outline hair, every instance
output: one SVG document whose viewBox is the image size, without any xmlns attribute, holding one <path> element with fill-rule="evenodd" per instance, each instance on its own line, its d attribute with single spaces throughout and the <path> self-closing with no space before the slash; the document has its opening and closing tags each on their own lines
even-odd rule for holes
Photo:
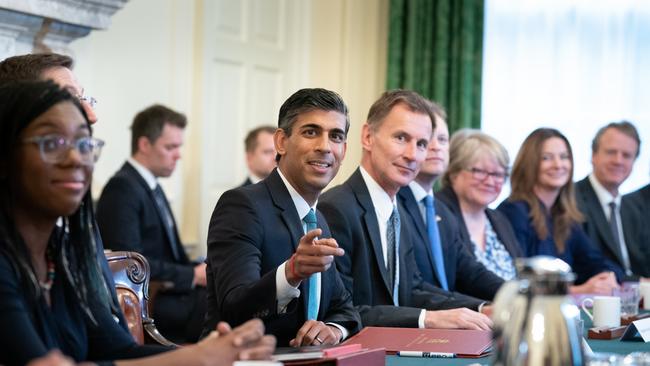
<svg viewBox="0 0 650 366">
<path fill-rule="evenodd" d="M 619 122 L 612 122 L 603 127 L 599 129 L 592 141 L 591 150 L 592 148 L 592 154 L 594 154 L 598 151 L 601 139 L 603 134 L 609 129 L 614 129 L 627 136 L 635 140 L 637 144 L 637 148 L 635 158 L 638 158 L 640 151 L 640 147 L 641 143 L 639 135 L 637 130 L 633 124 L 628 121 L 624 120 Z"/>
<path fill-rule="evenodd" d="M 17 150 L 22 143 L 20 136 L 23 130 L 54 105 L 65 102 L 73 103 L 83 116 L 90 131 L 90 124 L 84 111 L 77 98 L 50 81 L 40 82 L 16 82 L 0 86 L 0 252 L 8 258 L 20 280 L 27 285 L 28 291 L 35 299 L 43 295 L 35 275 L 28 249 L 16 226 L 14 215 L 15 198 L 20 187 L 14 187 L 8 176 L 16 173 Z M 94 216 L 90 193 L 87 192 L 78 209 L 71 216 L 63 218 L 64 228 L 61 232 L 60 241 L 48 245 L 62 243 L 60 250 L 56 250 L 58 263 L 62 263 L 67 279 L 72 285 L 82 308 L 94 323 L 93 308 L 98 304 L 111 304 L 109 294 L 96 259 L 97 252 L 93 228 Z M 90 307 L 91 299 L 94 306 Z"/>
<path fill-rule="evenodd" d="M 37 54 L 29 54 L 10 57 L 0 62 L 0 85 L 17 81 L 35 81 L 41 79 L 43 72 L 51 68 L 62 67 L 72 70 L 74 63 L 73 59 L 69 56 L 53 53 L 41 53 Z"/>
<path fill-rule="evenodd" d="M 442 119 L 446 119 L 446 114 L 443 108 L 437 104 L 423 97 L 414 91 L 398 89 L 385 91 L 378 100 L 373 103 L 368 113 L 367 119 L 367 123 L 374 132 L 380 127 L 386 117 L 396 105 L 400 104 L 406 106 L 409 111 L 428 115 L 431 121 L 432 127 L 432 131 L 436 126 L 436 116 Z"/>
<path fill-rule="evenodd" d="M 155 104 L 137 113 L 133 121 L 131 128 L 132 132 L 131 147 L 132 155 L 138 151 L 138 142 L 141 137 L 145 137 L 153 144 L 161 136 L 164 126 L 167 124 L 183 129 L 187 126 L 187 121 L 186 116 L 169 108 L 159 104 Z"/>
<path fill-rule="evenodd" d="M 258 144 L 258 136 L 262 133 L 274 134 L 276 128 L 272 126 L 268 125 L 263 125 L 265 126 L 260 126 L 250 131 L 247 135 L 244 141 L 245 143 L 245 152 L 253 152 L 257 148 Z"/>
<path fill-rule="evenodd" d="M 451 187 L 451 179 L 464 169 L 468 168 L 482 156 L 487 156 L 493 158 L 507 173 L 509 168 L 509 156 L 507 151 L 503 145 L 494 138 L 478 130 L 465 128 L 457 131 L 451 136 L 449 153 L 450 157 L 449 163 L 442 179 L 442 186 Z"/>
<path fill-rule="evenodd" d="M 568 182 L 561 188 L 557 198 L 549 210 L 553 221 L 553 231 L 552 236 L 559 253 L 564 251 L 566 241 L 570 234 L 572 226 L 582 221 L 583 217 L 577 207 L 572 179 L 574 168 L 572 149 L 567 138 L 556 129 L 548 128 L 539 128 L 532 132 L 525 140 L 516 157 L 512 171 L 511 182 L 511 193 L 508 200 L 524 200 L 529 206 L 533 226 L 540 240 L 547 238 L 549 234 L 549 230 L 546 224 L 545 208 L 533 191 L 539 179 L 539 171 L 542 155 L 543 144 L 551 138 L 560 138 L 566 145 L 571 163 L 571 167 Z"/>
<path fill-rule="evenodd" d="M 327 111 L 334 111 L 340 113 L 345 116 L 346 123 L 344 132 L 347 134 L 350 126 L 348 108 L 340 95 L 335 92 L 321 88 L 305 88 L 297 91 L 293 94 L 284 102 L 280 108 L 278 119 L 278 128 L 282 129 L 287 136 L 291 135 L 293 126 L 299 115 L 316 110 Z M 281 156 L 276 153 L 276 161 L 280 160 Z"/>
</svg>

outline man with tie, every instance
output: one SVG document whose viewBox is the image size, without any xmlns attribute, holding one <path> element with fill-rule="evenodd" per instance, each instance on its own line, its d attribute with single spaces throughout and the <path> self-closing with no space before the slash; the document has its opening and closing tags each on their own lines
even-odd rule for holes
<svg viewBox="0 0 650 366">
<path fill-rule="evenodd" d="M 471 243 L 464 243 L 462 239 L 459 224 L 451 211 L 441 201 L 434 199 L 433 186 L 435 182 L 445 171 L 449 162 L 449 134 L 443 109 L 433 102 L 436 121 L 436 126 L 431 140 L 428 145 L 426 158 L 416 178 L 407 186 L 400 189 L 398 199 L 405 210 L 404 219 L 410 225 L 416 261 L 424 281 L 449 291 L 455 291 L 486 300 L 492 300 L 503 282 L 501 278 L 491 272 L 478 262 L 469 250 Z"/>
<path fill-rule="evenodd" d="M 461 294 L 452 293 L 423 282 L 416 264 L 408 226 L 404 221 L 403 209 L 399 206 L 396 197 L 400 188 L 409 184 L 415 177 L 426 155 L 427 147 L 435 125 L 435 114 L 431 102 L 412 91 L 395 90 L 384 93 L 371 107 L 361 133 L 362 156 L 361 165 L 347 181 L 323 194 L 319 205 L 330 225 L 333 236 L 345 251 L 346 255 L 336 258 L 337 267 L 341 273 L 345 285 L 352 294 L 354 304 L 361 314 L 363 324 L 367 326 L 388 326 L 411 327 L 489 329 L 491 322 L 487 316 L 475 311 L 484 301 Z"/>
<path fill-rule="evenodd" d="M 152 280 L 164 282 L 165 290 L 158 293 L 153 304 L 153 316 L 161 333 L 168 338 L 178 343 L 195 342 L 199 337 L 205 312 L 205 287 L 206 283 L 205 264 L 192 263 L 188 258 L 179 237 L 176 224 L 171 209 L 163 191 L 158 182 L 158 177 L 169 177 L 174 171 L 177 160 L 181 158 L 180 150 L 183 143 L 183 134 L 187 121 L 185 116 L 162 105 L 153 105 L 138 113 L 135 117 L 131 127 L 132 133 L 131 145 L 132 155 L 106 184 L 97 205 L 97 219 L 106 249 L 133 251 L 143 254 L 149 262 Z"/>
<path fill-rule="evenodd" d="M 266 179 L 257 184 L 237 188 L 223 194 L 215 207 L 210 223 L 208 237 L 208 312 L 203 334 L 212 330 L 219 320 L 236 326 L 253 317 L 262 318 L 267 332 L 276 336 L 278 344 L 296 346 L 306 345 L 337 344 L 360 329 L 360 319 L 334 265 L 334 257 L 341 257 L 344 252 L 330 234 L 327 222 L 316 208 L 320 193 L 335 176 L 345 155 L 347 132 L 349 128 L 348 108 L 338 94 L 324 89 L 301 89 L 288 98 L 280 108 L 277 130 L 274 135 L 278 166 Z"/>
<path fill-rule="evenodd" d="M 633 124 L 627 121 L 610 123 L 599 130 L 592 142 L 592 173 L 575 185 L 578 206 L 585 219 L 583 225 L 585 231 L 592 241 L 612 262 L 621 267 L 629 278 L 649 275 L 648 262 L 650 258 L 647 245 L 641 242 L 641 232 L 643 225 L 643 219 L 637 207 L 628 199 L 623 199 L 619 193 L 619 187 L 629 176 L 640 149 L 640 139 L 637 131 Z"/>
</svg>

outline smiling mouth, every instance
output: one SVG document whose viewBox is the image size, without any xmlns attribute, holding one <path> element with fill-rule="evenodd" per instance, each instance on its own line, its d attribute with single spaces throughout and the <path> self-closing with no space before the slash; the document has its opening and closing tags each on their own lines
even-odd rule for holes
<svg viewBox="0 0 650 366">
<path fill-rule="evenodd" d="M 328 168 L 332 166 L 332 163 L 331 163 L 324 161 L 309 161 L 308 164 L 319 168 Z"/>
<path fill-rule="evenodd" d="M 68 189 L 75 190 L 80 190 L 84 189 L 85 185 L 85 181 L 83 180 L 57 180 L 52 182 L 54 185 Z"/>
<path fill-rule="evenodd" d="M 409 167 L 398 165 L 396 164 L 395 166 L 399 169 L 414 173 L 416 170 Z"/>
</svg>

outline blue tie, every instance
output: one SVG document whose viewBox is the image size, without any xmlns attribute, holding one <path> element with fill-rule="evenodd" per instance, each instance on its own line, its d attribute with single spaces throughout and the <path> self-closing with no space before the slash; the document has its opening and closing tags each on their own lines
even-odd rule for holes
<svg viewBox="0 0 650 366">
<path fill-rule="evenodd" d="M 387 268 L 392 288 L 392 295 L 395 306 L 399 306 L 399 253 L 400 231 L 400 217 L 396 206 L 393 206 L 393 210 L 388 221 L 386 241 L 387 241 Z"/>
<path fill-rule="evenodd" d="M 316 274 L 312 274 L 309 278 L 309 289 L 307 301 L 308 301 L 307 316 L 307 320 L 315 320 L 317 319 L 319 303 L 318 302 L 318 293 L 317 284 L 318 280 Z M 315 213 L 313 209 L 311 209 L 304 218 L 303 220 L 306 224 L 306 231 L 308 232 L 317 228 L 317 221 Z"/>
<path fill-rule="evenodd" d="M 436 220 L 436 215 L 432 195 L 427 195 L 425 198 L 426 216 L 426 221 L 428 238 L 430 243 L 435 266 L 435 272 L 441 286 L 444 290 L 449 290 L 445 270 L 441 245 L 440 237 Z"/>
</svg>

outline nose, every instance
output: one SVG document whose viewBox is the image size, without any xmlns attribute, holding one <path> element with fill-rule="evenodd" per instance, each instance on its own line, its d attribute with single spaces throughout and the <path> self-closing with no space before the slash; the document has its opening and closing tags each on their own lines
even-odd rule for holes
<svg viewBox="0 0 650 366">
<path fill-rule="evenodd" d="M 331 151 L 330 143 L 330 139 L 328 135 L 323 133 L 321 137 L 317 139 L 317 143 L 316 150 L 321 152 L 325 152 L 326 153 Z"/>
<path fill-rule="evenodd" d="M 80 102 L 87 116 L 90 123 L 92 124 L 96 123 L 98 119 L 95 113 L 94 109 L 86 100 Z"/>
<path fill-rule="evenodd" d="M 73 146 L 68 146 L 66 150 L 61 153 L 60 163 L 65 166 L 80 166 L 84 164 L 84 158 L 81 154 L 78 149 Z"/>
<path fill-rule="evenodd" d="M 411 161 L 412 161 L 416 160 L 417 154 L 417 142 L 413 141 L 415 142 L 408 143 L 405 147 L 403 152 L 403 156 L 406 160 Z"/>
</svg>

